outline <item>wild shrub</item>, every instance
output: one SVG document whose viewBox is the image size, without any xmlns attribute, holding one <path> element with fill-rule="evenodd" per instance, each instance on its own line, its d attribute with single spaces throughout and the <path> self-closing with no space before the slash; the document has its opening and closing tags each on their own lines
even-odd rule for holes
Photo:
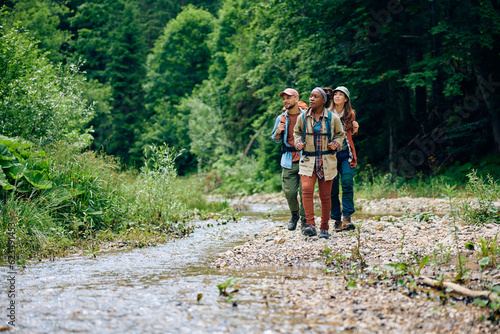
<svg viewBox="0 0 500 334">
<path fill-rule="evenodd" d="M 153 145 L 148 146 L 144 151 L 144 164 L 139 174 L 133 183 L 127 186 L 127 190 L 130 196 L 132 191 L 135 195 L 130 208 L 130 216 L 138 223 L 143 225 L 148 224 L 153 228 L 163 231 L 186 233 L 191 229 L 183 223 L 188 214 L 185 205 L 181 203 L 175 195 L 177 172 L 175 168 L 175 160 L 178 155 L 175 151 L 164 144 L 159 146 Z"/>
<path fill-rule="evenodd" d="M 45 198 L 49 201 L 54 209 L 54 216 L 67 230 L 77 234 L 87 230 L 93 231 L 111 228 L 116 231 L 122 228 L 122 223 L 127 213 L 127 204 L 124 198 L 124 191 L 123 184 L 126 179 L 126 174 L 120 172 L 120 164 L 115 158 L 104 155 L 100 155 L 89 151 L 81 153 L 77 147 L 68 145 L 64 142 L 59 142 L 47 148 L 54 162 L 51 167 L 50 174 L 54 187 L 44 193 Z"/>
<path fill-rule="evenodd" d="M 115 158 L 88 151 L 83 153 L 76 147 L 63 142 L 58 142 L 46 148 L 49 163 L 45 174 L 52 186 L 47 189 L 39 189 L 32 187 L 30 192 L 20 192 L 19 181 L 11 190 L 3 189 L 0 201 L 0 256 L 6 256 L 9 232 L 15 230 L 16 240 L 16 252 L 21 259 L 39 255 L 51 256 L 73 245 L 85 245 L 85 241 L 95 249 L 95 242 L 99 235 L 112 235 L 141 240 L 138 245 L 150 244 L 147 238 L 159 240 L 166 235 L 183 235 L 193 230 L 186 222 L 192 212 L 180 199 L 174 162 L 176 153 L 165 145 L 149 147 L 140 173 L 120 172 L 120 163 Z"/>
<path fill-rule="evenodd" d="M 486 175 L 486 177 L 478 176 L 476 170 L 473 170 L 467 175 L 468 179 L 467 188 L 472 196 L 473 202 L 467 201 L 462 201 L 461 208 L 461 218 L 470 223 L 475 224 L 483 224 L 491 222 L 500 223 L 500 209 L 493 203 L 500 198 L 500 187 L 490 174 Z"/>
<path fill-rule="evenodd" d="M 223 155 L 217 162 L 212 165 L 212 169 L 206 182 L 210 184 L 218 183 L 218 187 L 213 190 L 214 193 L 223 194 L 226 196 L 242 196 L 256 193 L 275 192 L 281 190 L 281 172 L 272 173 L 262 168 L 262 162 L 254 159 L 244 159 L 241 155 L 235 156 Z"/>
</svg>

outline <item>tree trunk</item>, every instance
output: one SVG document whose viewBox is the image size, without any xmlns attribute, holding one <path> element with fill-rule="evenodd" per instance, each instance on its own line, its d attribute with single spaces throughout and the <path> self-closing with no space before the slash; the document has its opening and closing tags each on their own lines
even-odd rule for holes
<svg viewBox="0 0 500 334">
<path fill-rule="evenodd" d="M 425 119 L 424 117 L 428 115 L 427 104 L 427 86 L 419 86 L 415 88 L 415 111 L 416 119 Z M 416 51 L 416 61 L 419 62 L 423 60 L 423 52 L 424 46 L 420 45 Z"/>
<path fill-rule="evenodd" d="M 396 114 L 397 112 L 394 107 L 396 98 L 395 97 L 395 89 L 390 81 L 388 84 L 388 98 L 389 104 L 388 108 L 389 138 L 389 170 L 393 177 L 395 177 L 396 168 L 397 134 Z"/>
<path fill-rule="evenodd" d="M 243 156 L 241 160 L 244 160 L 250 149 L 253 143 L 256 139 L 262 130 L 267 127 L 268 121 L 266 121 L 263 126 L 261 126 L 259 130 L 254 134 L 248 144 L 244 152 Z M 286 141 L 286 138 L 285 139 Z"/>
<path fill-rule="evenodd" d="M 498 113 L 489 105 L 488 110 L 491 116 L 492 120 L 491 125 L 492 123 L 492 129 L 495 145 L 495 149 L 497 153 L 500 153 L 500 117 Z"/>
<path fill-rule="evenodd" d="M 499 113 L 495 111 L 494 102 L 491 97 L 494 87 L 488 87 L 489 89 L 487 91 L 484 82 L 489 79 L 483 77 L 480 70 L 476 68 L 474 72 L 476 76 L 477 81 L 481 94 L 484 99 L 487 109 L 488 113 L 490 114 L 492 131 L 493 136 L 495 145 L 495 150 L 498 154 L 500 151 L 500 117 Z"/>
</svg>

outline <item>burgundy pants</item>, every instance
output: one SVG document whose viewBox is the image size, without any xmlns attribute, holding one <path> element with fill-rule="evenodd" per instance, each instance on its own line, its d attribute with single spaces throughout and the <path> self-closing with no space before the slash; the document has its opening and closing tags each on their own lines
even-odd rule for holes
<svg viewBox="0 0 500 334">
<path fill-rule="evenodd" d="M 313 196 L 316 180 L 318 180 L 319 191 L 319 195 L 321 203 L 321 225 L 320 229 L 324 229 L 328 230 L 329 226 L 328 223 L 330 218 L 331 202 L 331 189 L 333 180 L 325 181 L 325 179 L 319 179 L 315 173 L 310 177 L 301 175 L 302 189 L 302 196 L 307 225 L 315 225 L 314 214 L 314 207 Z"/>
</svg>

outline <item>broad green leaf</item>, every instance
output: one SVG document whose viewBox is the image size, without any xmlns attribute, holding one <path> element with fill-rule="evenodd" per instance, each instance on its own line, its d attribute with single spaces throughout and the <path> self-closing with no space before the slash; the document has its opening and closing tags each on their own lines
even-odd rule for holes
<svg viewBox="0 0 500 334">
<path fill-rule="evenodd" d="M 30 157 L 26 162 L 27 166 L 29 166 L 33 169 L 41 170 L 45 170 L 49 169 L 51 161 L 51 159 L 43 159 Z"/>
<path fill-rule="evenodd" d="M 4 190 L 11 190 L 16 188 L 10 184 L 7 179 L 5 174 L 1 168 L 0 170 L 0 187 L 1 185 Z"/>
<path fill-rule="evenodd" d="M 478 264 L 483 268 L 488 265 L 490 264 L 490 257 L 485 257 L 480 260 L 479 260 Z"/>
<path fill-rule="evenodd" d="M 496 285 L 490 290 L 493 292 L 499 295 L 500 295 L 500 285 Z"/>
<path fill-rule="evenodd" d="M 7 172 L 8 175 L 15 180 L 17 180 L 21 179 L 24 175 L 26 168 L 26 166 L 22 164 L 18 163 L 15 163 Z"/>
<path fill-rule="evenodd" d="M 52 182 L 46 179 L 44 175 L 44 173 L 36 171 L 26 171 L 24 174 L 25 179 L 34 187 L 38 189 L 48 189 L 52 187 Z"/>
<path fill-rule="evenodd" d="M 420 275 L 421 270 L 429 261 L 429 255 L 426 255 L 422 260 L 419 266 L 417 273 L 417 275 Z"/>
<path fill-rule="evenodd" d="M 500 304 L 498 303 L 490 302 L 489 307 L 495 311 L 499 311 L 498 310 L 500 306 Z"/>
<path fill-rule="evenodd" d="M 33 147 L 33 143 L 28 141 L 21 138 L 5 137 L 7 136 L 0 135 L 0 143 L 12 149 L 26 149 L 32 147 Z"/>
<path fill-rule="evenodd" d="M 1 143 L 0 144 L 0 159 L 3 160 L 15 160 L 15 156 L 9 151 L 8 147 Z"/>
<path fill-rule="evenodd" d="M 7 160 L 0 160 L 0 166 L 3 168 L 9 168 L 13 166 L 12 162 Z"/>
</svg>

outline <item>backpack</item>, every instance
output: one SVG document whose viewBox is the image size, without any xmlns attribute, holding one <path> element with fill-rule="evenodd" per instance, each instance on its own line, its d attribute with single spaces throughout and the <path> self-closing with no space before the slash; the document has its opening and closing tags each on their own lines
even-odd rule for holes
<svg viewBox="0 0 500 334">
<path fill-rule="evenodd" d="M 287 152 L 297 152 L 300 150 L 298 150 L 294 147 L 289 147 L 285 145 L 286 138 L 283 138 L 282 141 L 281 147 L 281 151 L 282 153 Z M 280 122 L 286 124 L 286 120 L 285 113 L 283 112 L 280 117 Z M 302 109 L 299 109 L 304 115 L 305 113 Z"/>
<path fill-rule="evenodd" d="M 332 113 L 328 108 L 328 117 L 329 121 L 327 122 L 326 123 L 327 131 L 326 135 L 325 133 L 317 134 L 323 136 L 327 136 L 329 142 L 332 140 L 331 135 L 331 123 Z M 314 156 L 330 154 L 335 154 L 336 152 L 330 149 L 326 150 L 328 151 L 311 152 L 307 152 L 303 151 L 302 154 L 306 156 Z M 317 136 L 313 133 L 315 132 L 307 133 L 307 123 L 305 119 L 305 114 L 304 112 L 302 116 L 303 120 L 304 128 L 302 135 L 302 137 L 305 144 L 305 137 L 306 135 L 310 135 Z"/>
</svg>

